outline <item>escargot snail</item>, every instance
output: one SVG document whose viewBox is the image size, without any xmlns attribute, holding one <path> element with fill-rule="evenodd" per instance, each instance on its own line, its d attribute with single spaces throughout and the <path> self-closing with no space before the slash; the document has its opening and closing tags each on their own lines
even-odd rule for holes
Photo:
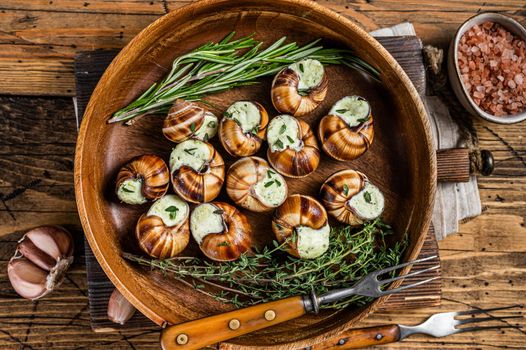
<svg viewBox="0 0 526 350">
<path fill-rule="evenodd" d="M 278 173 L 271 169 L 267 161 L 258 157 L 246 157 L 238 160 L 228 169 L 226 180 L 226 190 L 231 199 L 238 205 L 249 210 L 259 212 L 268 211 L 281 205 L 287 197 L 288 189 L 285 179 Z"/>
<path fill-rule="evenodd" d="M 360 172 L 350 169 L 346 169 L 338 172 L 330 176 L 323 184 L 320 191 L 322 201 L 329 214 L 341 222 L 353 225 L 360 225 L 367 221 L 372 220 L 378 217 L 382 214 L 384 207 L 384 198 L 379 189 L 368 180 L 367 176 Z"/>
<path fill-rule="evenodd" d="M 219 128 L 219 136 L 221 143 L 227 152 L 234 156 L 247 156 L 255 154 L 260 148 L 265 138 L 265 134 L 268 122 L 268 115 L 265 109 L 261 104 L 251 101 L 237 101 L 230 106 L 225 112 Z"/>
<path fill-rule="evenodd" d="M 123 202 L 129 204 L 141 204 L 145 203 L 149 200 L 154 200 L 163 196 L 168 190 L 170 177 L 168 168 L 165 162 L 159 156 L 148 154 L 133 158 L 130 162 L 120 169 L 117 178 L 115 191 L 119 199 Z"/>
<path fill-rule="evenodd" d="M 320 153 L 316 139 L 307 123 L 288 115 L 281 115 L 272 119 L 269 124 L 267 132 L 267 139 L 269 146 L 267 153 L 268 159 L 273 168 L 283 175 L 289 177 L 297 178 L 306 176 L 315 171 L 319 164 L 320 158 Z"/>
<path fill-rule="evenodd" d="M 225 171 L 225 167 L 223 159 L 213 146 L 208 143 L 194 139 L 190 139 L 178 144 L 173 150 L 170 157 L 170 169 L 172 176 L 172 184 L 177 194 L 187 201 L 195 203 L 201 203 L 210 201 L 217 197 L 224 181 Z"/>
<path fill-rule="evenodd" d="M 209 258 L 216 261 L 232 261 L 238 259 L 241 254 L 250 250 L 252 243 L 252 230 L 247 218 L 233 206 L 226 203 L 218 202 L 200 204 L 193 210 L 190 220 L 190 227 L 192 235 L 198 244 L 202 252 Z"/>
<path fill-rule="evenodd" d="M 312 59 L 305 59 L 292 64 L 280 71 L 275 77 L 272 84 L 271 93 L 272 102 L 275 108 L 281 113 L 289 114 L 296 117 L 304 115 L 314 110 L 325 98 L 327 92 L 328 82 L 323 65 L 319 61 Z"/>
<path fill-rule="evenodd" d="M 142 215 L 139 219 L 136 226 L 136 237 L 142 250 L 151 256 L 160 259 L 164 259 L 173 257 L 185 249 L 189 241 L 189 208 L 188 204 L 176 195 L 166 195 L 153 203 L 148 212 Z"/>
<path fill-rule="evenodd" d="M 288 252 L 293 256 L 306 259 L 313 259 L 318 257 L 325 253 L 329 246 L 329 242 L 330 228 L 326 211 L 322 205 L 312 197 L 296 194 L 288 197 L 286 201 L 275 211 L 272 221 L 272 229 L 276 237 L 280 243 L 286 242 Z"/>
<path fill-rule="evenodd" d="M 164 121 L 162 131 L 165 137 L 172 141 L 178 143 L 193 138 L 204 141 L 207 141 L 216 135 L 218 127 L 218 118 L 211 112 L 196 103 L 178 99 L 170 109 L 167 116 Z"/>
<path fill-rule="evenodd" d="M 348 161 L 355 159 L 359 157 L 368 150 L 372 143 L 374 135 L 373 120 L 369 103 L 361 97 L 357 96 L 346 96 L 334 104 L 329 113 L 320 122 L 318 130 L 318 135 L 323 149 L 328 155 L 337 160 Z"/>
</svg>

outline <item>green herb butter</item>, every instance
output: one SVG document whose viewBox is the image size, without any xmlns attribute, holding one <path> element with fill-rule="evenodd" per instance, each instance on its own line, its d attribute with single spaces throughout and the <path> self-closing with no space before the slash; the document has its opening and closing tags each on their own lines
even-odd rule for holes
<svg viewBox="0 0 526 350">
<path fill-rule="evenodd" d="M 219 212 L 219 208 L 212 204 L 208 203 L 204 203 L 196 207 L 193 211 L 190 218 L 190 228 L 192 235 L 198 244 L 201 244 L 205 236 L 212 233 L 221 233 L 224 229 L 224 224 L 222 216 Z"/>
<path fill-rule="evenodd" d="M 313 59 L 305 59 L 292 64 L 288 68 L 292 69 L 299 77 L 299 81 L 298 90 L 308 90 L 317 87 L 321 82 L 323 78 L 324 74 L 324 68 L 322 64 L 318 61 Z"/>
<path fill-rule="evenodd" d="M 147 216 L 152 216 L 154 215 L 160 217 L 165 225 L 169 227 L 175 226 L 183 221 L 188 217 L 189 211 L 189 207 L 186 202 L 176 195 L 165 195 L 153 203 L 147 213 Z"/>
<path fill-rule="evenodd" d="M 257 128 L 261 120 L 261 116 L 260 111 L 257 106 L 253 102 L 247 101 L 237 101 L 230 106 L 225 113 L 226 118 L 234 120 L 241 126 L 243 133 L 257 133 Z"/>
<path fill-rule="evenodd" d="M 285 201 L 287 194 L 287 190 L 285 180 L 281 175 L 272 170 L 268 170 L 264 178 L 260 181 L 255 184 L 253 188 L 255 194 L 260 201 L 264 204 L 270 207 L 276 207 L 280 205 Z"/>
<path fill-rule="evenodd" d="M 206 111 L 204 117 L 204 121 L 200 128 L 196 130 L 196 131 L 193 137 L 198 139 L 202 141 L 207 141 L 215 136 L 217 132 L 218 128 L 218 119 L 213 113 Z"/>
<path fill-rule="evenodd" d="M 185 165 L 190 167 L 196 171 L 200 171 L 206 163 L 211 158 L 210 150 L 207 144 L 201 141 L 193 139 L 190 139 L 178 144 L 173 150 L 170 156 L 170 168 L 172 172 Z"/>
<path fill-rule="evenodd" d="M 294 117 L 287 115 L 279 115 L 271 120 L 267 129 L 267 141 L 272 152 L 281 151 L 287 148 L 290 148 L 299 151 L 303 148 L 303 144 L 299 134 L 299 126 L 298 122 Z"/>
<path fill-rule="evenodd" d="M 142 204 L 147 202 L 147 199 L 143 196 L 142 191 L 142 185 L 143 181 L 140 179 L 127 179 L 122 182 L 117 191 L 117 195 L 120 200 L 125 203 L 130 204 Z"/>
<path fill-rule="evenodd" d="M 314 229 L 310 227 L 306 226 L 298 226 L 295 228 L 297 236 L 297 247 L 300 257 L 304 259 L 312 259 L 316 258 L 320 256 L 326 252 L 329 246 L 330 227 L 328 223 L 319 229 Z"/>
<path fill-rule="evenodd" d="M 356 194 L 348 200 L 348 205 L 351 209 L 357 216 L 363 220 L 372 220 L 378 217 L 382 214 L 384 207 L 384 199 L 383 195 L 378 188 L 371 183 L 367 182 L 362 190 Z"/>
<path fill-rule="evenodd" d="M 334 115 L 340 117 L 344 121 L 351 127 L 356 126 L 368 120 L 370 112 L 370 106 L 368 102 L 364 99 L 358 96 L 346 96 L 335 103 L 328 114 Z"/>
</svg>

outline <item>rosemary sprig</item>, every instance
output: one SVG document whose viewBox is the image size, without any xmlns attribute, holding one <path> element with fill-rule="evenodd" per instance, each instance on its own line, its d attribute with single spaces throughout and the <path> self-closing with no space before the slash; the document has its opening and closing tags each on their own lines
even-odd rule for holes
<svg viewBox="0 0 526 350">
<path fill-rule="evenodd" d="M 207 43 L 188 53 L 178 57 L 173 62 L 171 70 L 161 82 L 154 84 L 132 103 L 116 112 L 108 122 L 131 121 L 137 117 L 149 114 L 166 113 L 176 99 L 181 98 L 191 101 L 197 100 L 206 95 L 223 91 L 239 86 L 256 84 L 258 78 L 275 74 L 283 68 L 297 61 L 308 57 L 319 61 L 324 64 L 342 64 L 365 72 L 375 79 L 379 79 L 379 72 L 366 62 L 355 56 L 352 51 L 343 49 L 324 49 L 319 43 L 319 39 L 301 47 L 294 42 L 285 43 L 286 37 L 281 38 L 266 48 L 262 49 L 263 42 L 255 40 L 252 35 L 232 40 L 236 32 L 232 32 L 222 40 L 216 43 Z"/>
<path fill-rule="evenodd" d="M 330 246 L 325 254 L 315 260 L 303 260 L 286 255 L 283 251 L 287 242 L 280 244 L 273 242 L 273 247 L 266 247 L 250 255 L 243 255 L 237 261 L 218 264 L 193 257 L 180 257 L 164 260 L 152 259 L 126 253 L 122 254 L 126 259 L 159 271 L 178 280 L 193 281 L 194 286 L 199 285 L 200 292 L 222 301 L 228 301 L 239 307 L 285 298 L 290 296 L 308 294 L 313 287 L 316 293 L 323 293 L 331 289 L 349 286 L 371 271 L 398 264 L 406 245 L 405 240 L 388 248 L 384 237 L 391 232 L 391 228 L 377 219 L 356 230 L 349 227 L 336 227 L 332 229 Z M 345 301 L 325 307 L 334 309 L 346 307 L 350 304 L 362 305 L 371 300 L 365 297 L 355 296 Z"/>
</svg>

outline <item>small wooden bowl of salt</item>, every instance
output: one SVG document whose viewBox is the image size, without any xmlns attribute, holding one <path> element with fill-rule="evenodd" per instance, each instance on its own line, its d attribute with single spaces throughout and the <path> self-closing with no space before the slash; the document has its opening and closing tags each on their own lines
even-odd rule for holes
<svg viewBox="0 0 526 350">
<path fill-rule="evenodd" d="M 520 23 L 509 17 L 495 13 L 482 13 L 471 18 L 464 22 L 457 31 L 449 47 L 448 60 L 448 75 L 453 89 L 459 100 L 468 112 L 493 122 L 504 124 L 512 124 L 526 119 L 526 30 Z"/>
</svg>

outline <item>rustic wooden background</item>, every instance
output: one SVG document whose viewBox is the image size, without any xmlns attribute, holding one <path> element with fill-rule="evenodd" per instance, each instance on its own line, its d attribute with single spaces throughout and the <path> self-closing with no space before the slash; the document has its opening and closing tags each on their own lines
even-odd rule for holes
<svg viewBox="0 0 526 350">
<path fill-rule="evenodd" d="M 178 0 L 151 1 L 137 0 L 0 0 L 0 349 L 158 349 L 158 332 L 107 334 L 94 334 L 89 327 L 84 257 L 77 253 L 75 263 L 61 289 L 40 301 L 32 303 L 19 298 L 10 287 L 5 272 L 7 263 L 18 240 L 26 229 L 43 224 L 61 224 L 72 230 L 80 244 L 82 235 L 74 201 L 73 180 L 73 157 L 75 142 L 75 117 L 71 97 L 75 92 L 73 65 L 75 52 L 102 48 L 121 48 L 144 27 L 163 14 L 189 2 Z M 439 243 L 443 267 L 443 301 L 440 310 L 458 310 L 472 306 L 485 307 L 506 305 L 526 302 L 526 142 L 526 122 L 510 126 L 496 125 L 476 120 L 481 146 L 492 151 L 496 159 L 496 171 L 491 177 L 478 179 L 485 214 L 463 225 L 459 233 Z M 526 3 L 522 0 L 512 0 L 488 2 L 469 0 L 368 0 L 360 1 L 324 0 L 318 2 L 354 20 L 368 30 L 408 21 L 413 22 L 419 35 L 425 43 L 446 47 L 458 25 L 477 12 L 492 11 L 508 14 L 526 25 Z M 494 348 L 525 349 L 526 331 L 504 330 L 474 334 L 460 334 L 444 339 L 438 339 L 416 336 L 389 348 L 453 349 Z M 365 326 L 394 322 L 411 324 L 419 321 L 439 309 L 420 309 L 404 312 L 376 314 L 361 323 Z"/>
</svg>

